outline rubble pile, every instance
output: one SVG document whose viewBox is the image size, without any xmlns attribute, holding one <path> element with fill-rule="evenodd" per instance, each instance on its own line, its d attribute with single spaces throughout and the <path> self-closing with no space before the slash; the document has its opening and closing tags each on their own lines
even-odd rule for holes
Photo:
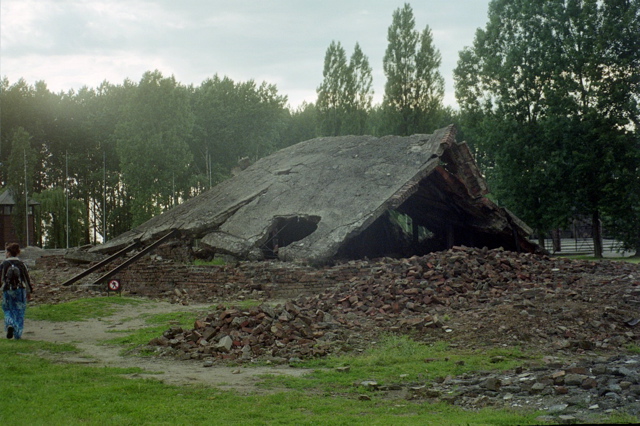
<svg viewBox="0 0 640 426">
<path fill-rule="evenodd" d="M 571 260 L 496 250 L 455 247 L 450 250 L 407 259 L 383 259 L 358 265 L 359 273 L 341 284 L 311 296 L 301 296 L 274 307 L 265 304 L 252 309 L 227 308 L 223 306 L 197 322 L 192 330 L 172 328 L 150 343 L 161 348 L 160 352 L 186 359 L 219 359 L 250 360 L 258 358 L 279 360 L 283 362 L 347 351 L 364 350 L 383 333 L 408 333 L 424 341 L 447 340 L 459 345 L 472 348 L 498 344 L 581 352 L 597 349 L 615 349 L 637 341 L 640 331 L 634 327 L 639 322 L 637 308 L 640 303 L 640 267 L 628 263 L 604 261 L 596 262 Z"/>
<path fill-rule="evenodd" d="M 574 260 L 485 249 L 455 247 L 450 250 L 404 259 L 354 260 L 320 268 L 285 262 L 244 262 L 216 267 L 195 267 L 156 257 L 128 268 L 123 280 L 134 294 L 185 304 L 205 303 L 219 306 L 196 321 L 192 330 L 174 326 L 149 343 L 156 354 L 184 360 L 197 360 L 204 368 L 226 360 L 238 363 L 255 361 L 284 363 L 345 352 L 361 352 L 376 345 L 383 333 L 402 333 L 422 342 L 447 341 L 452 348 L 479 349 L 514 347 L 546 356 L 525 358 L 519 367 L 506 371 L 481 371 L 431 380 L 421 377 L 380 384 L 371 379 L 354 385 L 368 390 L 362 398 L 381 397 L 409 400 L 443 401 L 469 409 L 495 407 L 540 409 L 540 423 L 587 423 L 596 416 L 617 412 L 640 415 L 640 358 L 637 354 L 640 332 L 640 265 L 623 262 Z M 53 256 L 46 258 L 31 272 L 37 283 L 35 303 L 57 303 L 78 298 L 104 295 L 105 291 L 80 285 L 64 287 L 58 284 L 84 269 Z M 262 305 L 249 308 L 231 306 L 241 300 L 261 301 Z M 142 272 L 155 271 L 145 282 Z"/>
<path fill-rule="evenodd" d="M 640 375 L 639 371 L 640 359 L 638 355 L 622 356 L 617 355 L 609 357 L 599 356 L 564 363 L 551 356 L 544 357 L 541 365 L 531 366 L 524 365 L 511 370 L 496 372 L 481 371 L 457 376 L 440 377 L 432 381 L 423 381 L 380 384 L 374 381 L 367 381 L 354 384 L 391 396 L 394 392 L 397 397 L 412 400 L 442 401 L 468 409 L 478 409 L 486 407 L 507 408 L 519 408 L 526 407 L 540 411 L 541 415 L 536 419 L 542 423 L 562 424 L 591 423 L 594 416 L 611 414 L 617 412 L 636 416 L 640 415 Z M 491 359 L 495 363 L 499 363 L 500 359 Z"/>
<path fill-rule="evenodd" d="M 149 344 L 174 348 L 168 352 L 184 359 L 200 359 L 208 357 L 214 357 L 222 359 L 249 360 L 259 357 L 282 362 L 317 356 L 324 356 L 337 350 L 346 349 L 342 343 L 346 337 L 346 330 L 326 312 L 307 310 L 303 312 L 292 301 L 287 303 L 273 307 L 264 305 L 248 310 L 220 308 L 203 319 L 196 321 L 194 330 L 184 330 L 179 327 L 173 327 L 165 332 L 162 337 L 153 339 Z"/>
</svg>

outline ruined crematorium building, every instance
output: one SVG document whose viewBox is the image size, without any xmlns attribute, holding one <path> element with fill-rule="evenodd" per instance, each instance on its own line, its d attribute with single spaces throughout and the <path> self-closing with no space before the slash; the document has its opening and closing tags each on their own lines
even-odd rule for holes
<svg viewBox="0 0 640 426">
<path fill-rule="evenodd" d="M 451 126 L 427 135 L 373 137 L 369 136 L 322 137 L 299 143 L 259 160 L 226 181 L 93 250 L 110 254 L 136 240 L 149 243 L 175 229 L 180 231 L 182 238 L 211 253 L 231 255 L 240 259 L 254 260 L 277 257 L 282 260 L 297 260 L 318 264 L 338 259 L 390 256 L 408 256 L 446 249 L 456 245 L 499 247 L 515 251 L 533 251 L 537 248 L 526 240 L 531 230 L 513 214 L 486 198 L 487 186 L 466 145 L 455 141 L 455 128 Z"/>
</svg>

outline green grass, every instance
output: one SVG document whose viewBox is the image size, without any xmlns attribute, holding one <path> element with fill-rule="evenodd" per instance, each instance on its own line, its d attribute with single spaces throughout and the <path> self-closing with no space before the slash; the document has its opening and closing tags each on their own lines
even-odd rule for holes
<svg viewBox="0 0 640 426">
<path fill-rule="evenodd" d="M 134 368 L 89 367 L 51 362 L 41 357 L 42 353 L 53 353 L 60 357 L 75 350 L 69 345 L 58 345 L 40 342 L 1 340 L 0 345 L 0 357 L 3 361 L 0 367 L 0 423 L 4 425 L 167 425 L 179 424 L 280 425 L 420 425 L 428 424 L 467 425 L 523 425 L 540 423 L 535 420 L 540 413 L 508 410 L 483 409 L 479 411 L 464 411 L 457 407 L 442 403 L 435 404 L 400 400 L 388 400 L 374 394 L 369 402 L 342 395 L 320 395 L 310 389 L 261 395 L 247 395 L 198 386 L 170 386 L 144 377 L 144 371 Z M 630 423 L 637 420 L 628 416 L 615 414 L 605 422 Z M 136 374 L 140 377 L 131 379 L 123 376 Z"/>
<path fill-rule="evenodd" d="M 608 260 L 622 261 L 635 264 L 640 264 L 640 257 L 634 257 L 636 256 L 632 257 L 623 257 L 607 258 L 604 259 Z"/>
<path fill-rule="evenodd" d="M 147 327 L 124 330 L 112 331 L 112 333 L 122 334 L 122 336 L 105 341 L 106 344 L 119 345 L 123 346 L 123 353 L 130 353 L 135 349 L 146 344 L 152 339 L 161 335 L 172 326 L 179 326 L 185 329 L 192 329 L 196 320 L 203 317 L 202 313 L 192 312 L 173 312 L 175 313 L 151 314 L 145 314 L 141 316 L 148 325 Z M 242 301 L 236 302 L 230 305 L 239 309 L 249 309 L 258 305 L 262 302 L 251 299 Z M 139 355 L 149 355 L 144 350 Z M 212 306 L 211 311 L 216 310 Z"/>
<path fill-rule="evenodd" d="M 495 425 L 536 424 L 537 412 L 485 408 L 479 411 L 465 411 L 449 404 L 388 398 L 384 393 L 353 386 L 355 381 L 374 380 L 381 384 L 416 382 L 425 383 L 435 378 L 480 370 L 511 369 L 523 362 L 535 361 L 538 357 L 513 348 L 481 352 L 465 351 L 448 347 L 446 343 L 427 345 L 403 336 L 390 335 L 371 345 L 371 349 L 360 355 L 333 357 L 304 362 L 300 365 L 310 369 L 310 374 L 302 377 L 263 376 L 261 387 L 265 393 L 248 395 L 201 386 L 170 386 L 146 377 L 146 372 L 136 368 L 98 367 L 57 362 L 67 354 L 78 356 L 75 346 L 25 340 L 0 340 L 0 424 L 5 425 L 152 425 L 160 424 L 299 425 L 360 425 L 491 424 Z M 55 306 L 38 306 L 40 318 L 52 318 L 56 321 L 76 321 L 83 318 L 107 317 L 122 304 L 152 303 L 141 300 L 121 298 L 96 298 L 64 303 Z M 126 349 L 145 344 L 172 325 L 190 328 L 198 314 L 192 313 L 169 313 L 143 316 L 148 327 L 122 332 L 122 336 L 109 340 L 110 344 L 120 344 Z M 601 420 L 631 423 L 638 419 L 614 414 L 610 418 Z M 337 372 L 335 367 L 350 365 L 350 372 Z M 365 393 L 371 400 L 365 401 L 357 397 Z M 246 375 L 252 367 L 245 367 Z"/>
<path fill-rule="evenodd" d="M 30 319 L 55 322 L 72 321 L 82 321 L 87 319 L 107 317 L 114 314 L 121 305 L 135 305 L 143 303 L 143 300 L 121 297 L 97 297 L 93 298 L 80 299 L 53 305 L 36 305 L 27 307 L 27 314 Z"/>
<path fill-rule="evenodd" d="M 326 391 L 352 393 L 363 390 L 352 385 L 365 380 L 373 380 L 382 385 L 415 382 L 429 382 L 440 377 L 453 376 L 480 370 L 503 370 L 512 369 L 522 364 L 524 360 L 538 358 L 531 355 L 526 355 L 518 349 L 497 349 L 480 352 L 452 350 L 443 342 L 431 345 L 421 343 L 404 336 L 389 335 L 377 343 L 372 344 L 373 348 L 359 356 L 349 355 L 309 361 L 301 363 L 301 367 L 315 369 L 311 374 L 301 377 L 272 376 L 264 378 L 263 387 L 287 387 L 293 389 L 317 388 Z M 350 367 L 348 372 L 337 371 L 336 367 Z"/>
<path fill-rule="evenodd" d="M 155 337 L 161 336 L 161 334 L 172 326 L 179 326 L 185 329 L 192 329 L 194 325 L 195 320 L 202 316 L 192 312 L 180 312 L 176 313 L 170 313 L 147 315 L 143 315 L 148 326 L 146 327 L 120 331 L 112 331 L 124 335 L 105 341 L 106 344 L 119 345 L 123 346 L 123 350 L 125 353 L 146 344 Z"/>
<path fill-rule="evenodd" d="M 559 257 L 576 260 L 580 260 L 599 261 L 604 260 L 617 261 L 621 261 L 636 264 L 640 264 L 640 257 L 613 257 L 597 258 L 593 256 L 587 255 L 556 255 Z"/>
<path fill-rule="evenodd" d="M 483 410 L 479 412 L 465 412 L 456 407 L 444 404 L 431 404 L 391 401 L 373 397 L 371 401 L 363 401 L 353 398 L 320 396 L 301 391 L 281 392 L 265 395 L 244 396 L 237 393 L 196 386 L 170 386 L 151 379 L 127 379 L 123 374 L 145 374 L 137 369 L 92 367 L 53 363 L 38 356 L 43 351 L 62 353 L 72 348 L 38 342 L 20 341 L 0 341 L 0 357 L 3 361 L 0 367 L 0 394 L 1 400 L 0 423 L 4 425 L 42 424 L 53 425 L 88 425 L 204 424 L 257 425 L 270 424 L 293 425 L 320 424 L 324 425 L 451 424 L 535 424 L 536 413 L 525 413 L 503 410 Z"/>
<path fill-rule="evenodd" d="M 626 346 L 627 351 L 632 354 L 640 354 L 640 346 L 636 344 L 632 343 L 631 343 Z"/>
</svg>

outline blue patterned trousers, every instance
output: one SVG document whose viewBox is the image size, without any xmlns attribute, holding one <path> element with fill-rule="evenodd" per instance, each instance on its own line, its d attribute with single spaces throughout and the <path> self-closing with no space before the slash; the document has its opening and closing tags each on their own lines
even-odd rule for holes
<svg viewBox="0 0 640 426">
<path fill-rule="evenodd" d="M 8 290 L 3 292 L 2 308 L 4 313 L 5 321 L 4 329 L 6 334 L 8 327 L 13 327 L 14 331 L 13 335 L 15 339 L 20 339 L 23 331 L 25 314 L 27 303 L 27 294 L 26 289 L 17 289 L 15 290 Z"/>
</svg>

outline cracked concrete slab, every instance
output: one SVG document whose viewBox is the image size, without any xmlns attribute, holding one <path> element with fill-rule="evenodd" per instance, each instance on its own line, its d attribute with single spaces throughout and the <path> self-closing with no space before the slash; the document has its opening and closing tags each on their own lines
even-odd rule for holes
<svg viewBox="0 0 640 426">
<path fill-rule="evenodd" d="M 259 160 L 226 181 L 93 250 L 104 253 L 113 253 L 137 238 L 147 244 L 173 229 L 179 229 L 185 239 L 196 240 L 212 252 L 230 254 L 240 259 L 278 258 L 285 260 L 325 263 L 333 259 L 384 256 L 403 256 L 447 248 L 453 245 L 483 246 L 532 251 L 537 249 L 526 240 L 531 230 L 508 211 L 499 207 L 486 198 L 487 186 L 466 145 L 455 141 L 455 128 L 450 126 L 426 135 L 373 137 L 369 136 L 322 137 L 296 144 Z"/>
</svg>

